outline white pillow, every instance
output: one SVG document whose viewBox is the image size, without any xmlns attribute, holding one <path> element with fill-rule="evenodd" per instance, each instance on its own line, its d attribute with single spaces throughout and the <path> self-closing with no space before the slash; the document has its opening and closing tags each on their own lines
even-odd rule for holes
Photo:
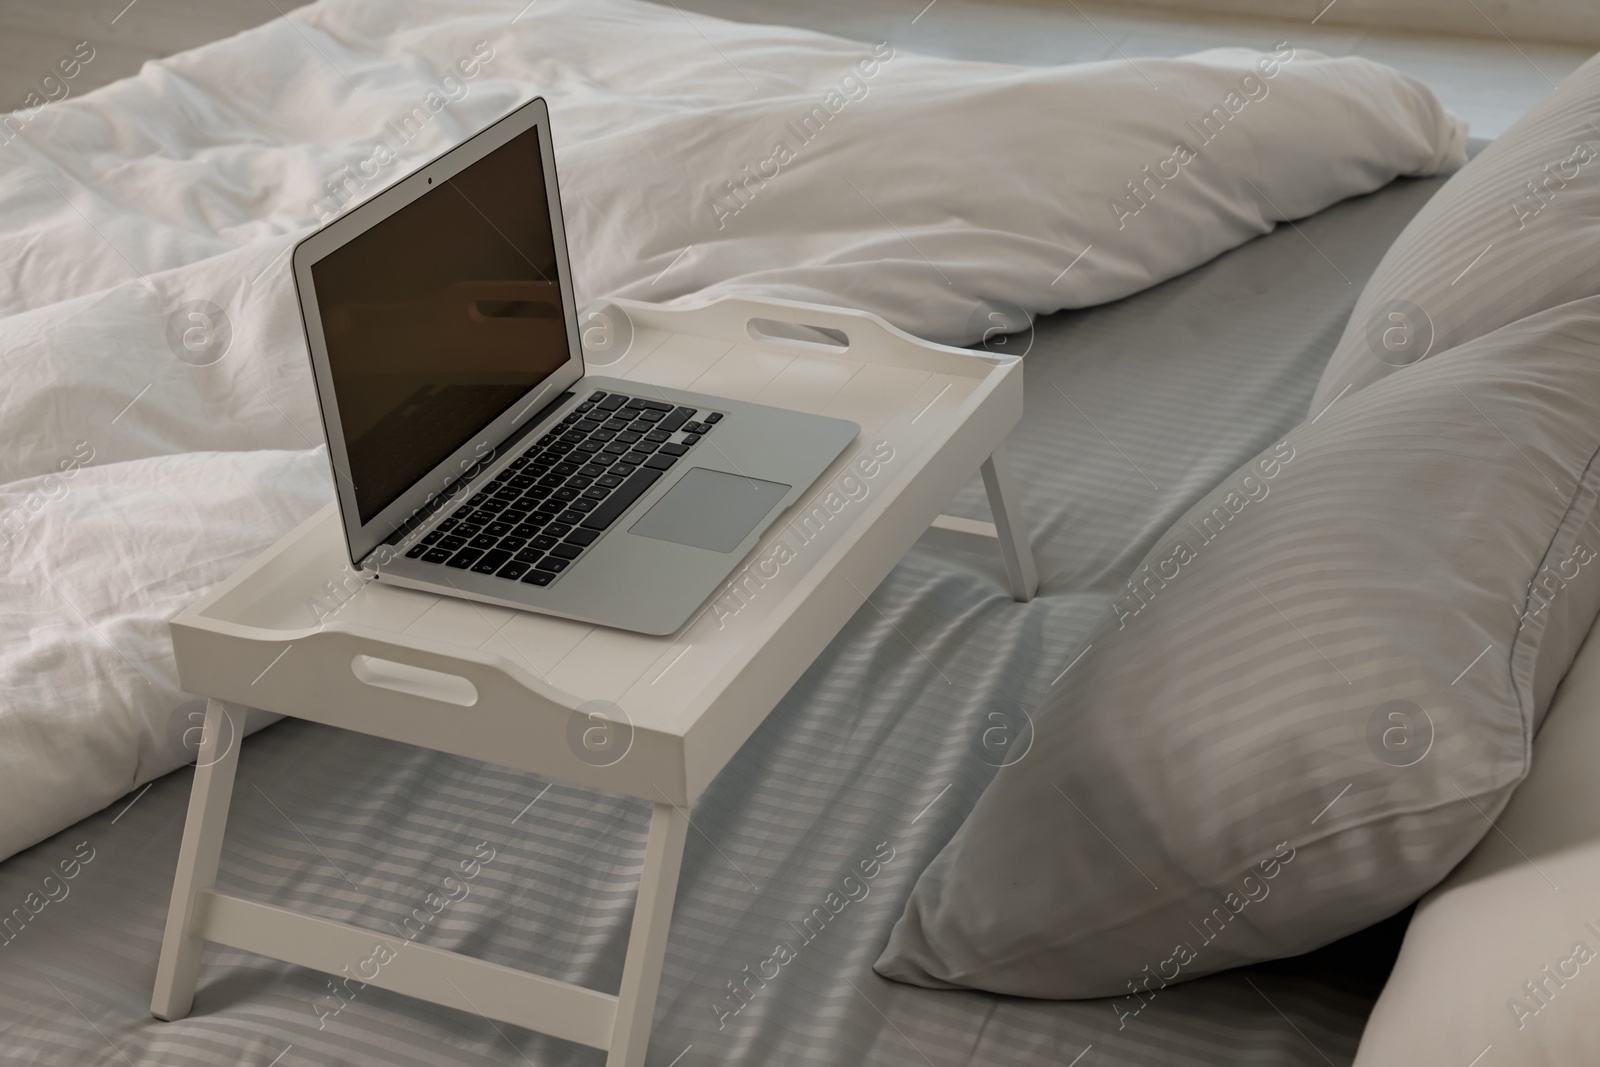
<svg viewBox="0 0 1600 1067">
<path fill-rule="evenodd" d="M 1600 638 L 1591 633 L 1556 695 L 1545 724 L 1534 744 L 1533 770 L 1497 820 L 1498 832 L 1489 834 L 1448 879 L 1422 901 L 1411 920 L 1397 964 L 1371 1016 L 1356 1059 L 1356 1067 L 1485 1067 L 1556 1067 L 1600 1063 L 1600 871 L 1600 778 L 1593 765 L 1600 748 Z"/>
<path fill-rule="evenodd" d="M 1593 57 L 1450 179 L 1399 235 L 1363 290 L 1312 400 L 1309 414 L 1432 352 L 1440 352 L 1531 314 L 1600 292 L 1600 57 Z"/>
<path fill-rule="evenodd" d="M 971 344 L 996 326 L 1019 329 L 1024 316 L 1116 300 L 1187 271 L 1279 224 L 1381 187 L 1398 175 L 1427 175 L 1456 168 L 1465 160 L 1466 129 L 1423 85 L 1389 68 L 1355 57 L 1331 58 L 1285 44 L 1269 54 L 1231 47 L 1186 56 L 1025 68 L 937 59 L 866 47 L 839 72 L 852 93 L 730 101 L 714 109 L 662 116 L 621 135 L 562 144 L 561 166 L 579 292 L 655 301 L 723 295 L 772 296 L 869 310 L 920 336 L 951 344 Z M 816 116 L 819 134 L 798 129 L 803 116 Z"/>
<path fill-rule="evenodd" d="M 1164 984 L 1315 948 L 1395 913 L 1437 883 L 1478 841 L 1527 769 L 1529 739 L 1600 605 L 1600 562 L 1595 562 L 1600 417 L 1600 296 L 1537 315 L 1390 377 L 1296 429 L 1209 494 L 1157 544 L 1036 716 L 1033 749 L 997 775 L 963 827 L 922 876 L 875 969 L 884 976 L 935 987 L 956 985 L 1048 999 L 1123 995 L 1110 1008 L 1131 1014 Z"/>
</svg>

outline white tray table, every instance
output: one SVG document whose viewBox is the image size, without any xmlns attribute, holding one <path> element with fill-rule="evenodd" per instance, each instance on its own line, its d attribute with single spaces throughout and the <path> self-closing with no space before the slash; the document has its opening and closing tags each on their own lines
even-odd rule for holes
<svg viewBox="0 0 1600 1067">
<path fill-rule="evenodd" d="M 811 490 L 776 522 L 705 607 L 674 636 L 652 637 L 361 580 L 351 569 L 334 505 L 318 513 L 171 622 L 181 685 L 210 698 L 151 1008 L 160 1019 L 182 1018 L 192 1006 L 203 944 L 209 940 L 333 974 L 396 937 L 216 892 L 214 885 L 247 706 L 255 707 L 647 800 L 654 810 L 621 984 L 616 996 L 418 944 L 393 957 L 371 984 L 610 1051 L 608 1067 L 642 1067 L 691 805 L 805 669 L 928 527 L 998 541 L 1013 598 L 1029 600 L 1038 582 L 1001 444 L 1023 411 L 1021 360 L 924 343 L 865 313 L 788 302 L 727 299 L 690 310 L 619 301 L 602 312 L 608 327 L 631 329 L 631 345 L 596 371 L 635 382 L 687 389 L 855 420 L 862 433 Z M 938 514 L 976 468 L 982 471 L 995 522 L 985 524 Z"/>
</svg>

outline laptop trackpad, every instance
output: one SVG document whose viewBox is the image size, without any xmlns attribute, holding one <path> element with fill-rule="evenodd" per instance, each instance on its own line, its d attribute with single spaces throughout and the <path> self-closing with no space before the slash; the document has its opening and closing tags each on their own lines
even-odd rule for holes
<svg viewBox="0 0 1600 1067">
<path fill-rule="evenodd" d="M 629 531 L 633 534 L 724 553 L 734 550 L 788 492 L 790 485 L 695 467 L 682 477 Z"/>
</svg>

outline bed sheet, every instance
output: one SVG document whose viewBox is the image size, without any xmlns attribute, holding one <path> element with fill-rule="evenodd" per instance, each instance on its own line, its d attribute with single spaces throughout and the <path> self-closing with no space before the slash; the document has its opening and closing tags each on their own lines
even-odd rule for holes
<svg viewBox="0 0 1600 1067">
<path fill-rule="evenodd" d="M 1243 461 L 1299 420 L 1364 278 L 1439 180 L 1405 180 L 1257 240 L 1200 269 L 1114 305 L 1057 315 L 993 344 L 1026 350 L 1027 411 L 1010 444 L 1043 581 L 1037 600 L 1018 606 L 1006 594 L 997 554 L 922 543 L 891 573 L 695 806 L 648 1060 L 653 1064 L 1081 1065 L 1348 1064 L 1397 942 L 1397 930 L 1378 930 L 1299 959 L 1207 978 L 1164 990 L 1121 1020 L 1108 1001 L 1049 1002 L 912 988 L 881 980 L 870 969 L 919 872 L 955 831 L 1000 762 L 1026 757 L 1026 710 L 1063 679 L 1112 590 L 1175 517 Z M 283 722 L 245 740 L 221 877 L 223 889 L 384 931 L 411 930 L 417 940 L 614 992 L 619 980 L 648 807 L 468 761 L 303 723 Z M 333 1065 L 601 1064 L 601 1053 L 359 984 L 210 946 L 193 1015 L 174 1024 L 152 1021 L 147 1008 L 191 775 L 182 770 L 0 865 L 0 1023 L 0 1061 L 33 1063 Z M 981 486 L 974 480 L 948 510 L 987 519 Z M 472 879 L 443 881 L 474 859 Z M 76 876 L 44 881 L 66 861 Z"/>
</svg>

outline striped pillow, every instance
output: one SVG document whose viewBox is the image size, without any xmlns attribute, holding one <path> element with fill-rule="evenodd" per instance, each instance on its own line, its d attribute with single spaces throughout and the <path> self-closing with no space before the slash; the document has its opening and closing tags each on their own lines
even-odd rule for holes
<svg viewBox="0 0 1600 1067">
<path fill-rule="evenodd" d="M 1529 315 L 1600 291 L 1600 58 L 1597 54 L 1448 181 L 1396 239 L 1361 294 L 1311 403 L 1310 415 L 1401 367 Z"/>
<path fill-rule="evenodd" d="M 1165 985 L 1234 966 L 1304 952 L 1392 915 L 1443 878 L 1482 836 L 1528 768 L 1530 738 L 1599 608 L 1600 296 L 1543 312 L 1396 373 L 1303 424 L 1208 495 L 1165 536 L 1113 603 L 1089 646 L 1036 713 L 1033 749 L 995 778 L 963 827 L 921 877 L 876 967 L 880 975 L 932 987 L 964 986 L 1044 998 L 1117 997 L 1107 1010 L 1136 1015 Z"/>
</svg>

